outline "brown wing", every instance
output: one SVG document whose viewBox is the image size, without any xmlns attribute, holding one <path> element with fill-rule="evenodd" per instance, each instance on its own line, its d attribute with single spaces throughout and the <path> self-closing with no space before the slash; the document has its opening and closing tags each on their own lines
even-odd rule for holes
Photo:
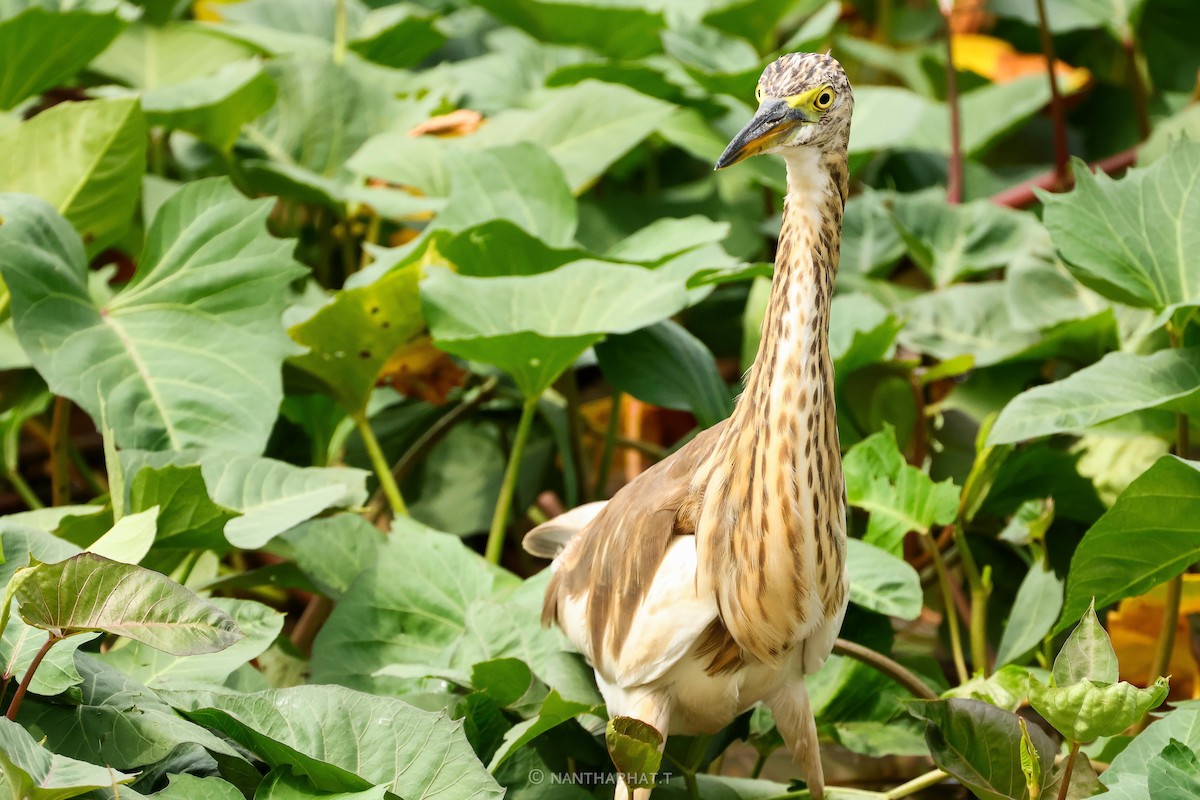
<svg viewBox="0 0 1200 800">
<path fill-rule="evenodd" d="M 695 470 L 710 454 L 727 422 L 722 422 L 699 434 L 696 438 L 625 485 L 583 530 L 562 555 L 547 588 L 542 620 L 547 623 L 559 622 L 559 605 L 566 598 L 588 592 L 587 624 L 595 664 L 603 647 L 614 661 L 618 658 L 630 631 L 631 624 L 674 535 L 693 535 L 702 492 L 691 489 Z"/>
</svg>

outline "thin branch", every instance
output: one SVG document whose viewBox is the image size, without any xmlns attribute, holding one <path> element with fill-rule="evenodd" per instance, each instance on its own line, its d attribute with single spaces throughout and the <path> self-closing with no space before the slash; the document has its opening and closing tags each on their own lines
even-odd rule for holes
<svg viewBox="0 0 1200 800">
<path fill-rule="evenodd" d="M 329 617 L 333 608 L 333 603 L 329 598 L 321 594 L 314 594 L 309 601 L 292 631 L 290 637 L 292 644 L 302 653 L 306 656 L 310 654 L 315 637 L 324 623 Z"/>
<path fill-rule="evenodd" d="M 950 25 L 953 7 L 953 3 L 939 3 L 946 23 L 946 101 L 949 109 L 950 131 L 950 152 L 948 168 L 947 203 L 956 204 L 961 202 L 963 194 L 963 181 L 964 163 L 962 150 L 961 115 L 957 78 L 953 54 L 953 33 Z"/>
<path fill-rule="evenodd" d="M 949 778 L 949 774 L 939 769 L 934 769 L 883 794 L 883 800 L 902 800 L 926 789 L 933 787 Z"/>
<path fill-rule="evenodd" d="M 1068 796 L 1069 792 L 1070 781 L 1075 763 L 1080 749 L 1080 743 L 1076 742 L 1072 742 L 1068 759 L 1066 763 L 1062 777 L 1062 782 L 1059 791 L 1057 800 L 1066 800 Z"/>
<path fill-rule="evenodd" d="M 1139 64 L 1140 60 L 1136 43 L 1131 34 L 1124 37 L 1122 41 L 1122 47 L 1126 56 L 1131 75 L 1131 86 L 1133 94 L 1136 117 L 1138 124 L 1140 137 L 1143 141 L 1149 137 L 1151 130 L 1148 107 L 1147 91 L 1142 71 Z"/>
<path fill-rule="evenodd" d="M 1047 65 L 1047 71 L 1051 93 L 1051 117 L 1052 121 L 1055 163 L 1055 189 L 1059 191 L 1066 187 L 1069 177 L 1069 149 L 1065 116 L 1065 108 L 1055 75 L 1055 63 L 1056 59 L 1052 34 L 1050 30 L 1046 8 L 1046 0 L 1037 0 L 1037 6 L 1042 49 Z"/>
<path fill-rule="evenodd" d="M 6 717 L 10 720 L 15 720 L 33 677 L 37 669 L 52 646 L 62 638 L 50 633 L 30 664 L 13 697 L 6 713 Z"/>
<path fill-rule="evenodd" d="M 846 656 L 862 662 L 889 677 L 916 697 L 935 701 L 939 696 L 912 672 L 891 658 L 856 643 L 840 638 L 835 641 L 832 652 L 838 655 Z"/>
</svg>

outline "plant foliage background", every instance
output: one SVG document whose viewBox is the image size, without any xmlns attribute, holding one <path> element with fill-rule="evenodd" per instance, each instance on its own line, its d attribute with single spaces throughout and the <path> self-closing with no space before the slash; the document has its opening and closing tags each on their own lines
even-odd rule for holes
<svg viewBox="0 0 1200 800">
<path fill-rule="evenodd" d="M 1200 674 L 1195 617 L 1200 611 L 1200 469 L 1188 442 L 1200 391 L 1200 162 L 1198 7 L 1192 0 L 1045 0 L 964 1 L 939 5 L 921 0 L 243 0 L 0 0 L 0 431 L 3 461 L 2 572 L 0 770 L 13 798 L 575 798 L 612 796 L 602 703 L 587 665 L 538 620 L 545 574 L 516 544 L 530 525 L 616 488 L 730 410 L 758 338 L 784 187 L 783 164 L 764 158 L 713 175 L 714 159 L 747 118 L 760 69 L 780 52 L 833 49 L 855 82 L 852 180 L 831 333 L 851 520 L 851 607 L 842 636 L 867 654 L 833 656 L 810 691 L 836 797 L 1189 798 L 1200 796 Z M 768 714 L 755 710 L 710 741 L 671 740 L 655 797 L 802 798 Z"/>
</svg>

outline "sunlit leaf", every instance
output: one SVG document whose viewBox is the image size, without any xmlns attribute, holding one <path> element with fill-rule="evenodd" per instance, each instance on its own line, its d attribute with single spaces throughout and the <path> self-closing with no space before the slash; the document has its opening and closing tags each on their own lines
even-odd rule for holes
<svg viewBox="0 0 1200 800">
<path fill-rule="evenodd" d="M 1192 749 L 1180 741 L 1173 739 L 1148 765 L 1148 789 L 1154 800 L 1189 800 L 1200 795 L 1200 760 Z"/>
<path fill-rule="evenodd" d="M 904 619 L 914 619 L 920 614 L 922 606 L 922 592 L 919 577 L 914 569 L 901 559 L 884 550 L 856 539 L 848 539 L 847 544 L 846 560 L 851 602 L 875 612 Z"/>
<path fill-rule="evenodd" d="M 1070 740 L 1076 742 L 1090 742 L 1101 736 L 1115 736 L 1144 717 L 1148 711 L 1158 706 L 1168 694 L 1168 680 L 1160 677 L 1152 686 L 1143 689 L 1124 682 L 1108 684 L 1085 679 L 1072 684 L 1048 687 L 1035 678 L 1030 681 L 1030 703 L 1052 726 Z"/>
<path fill-rule="evenodd" d="M 0 765 L 13 797 L 31 800 L 62 800 L 80 795 L 97 788 L 129 783 L 135 777 L 107 768 L 53 753 L 40 744 L 21 725 L 4 718 L 0 722 Z"/>
<path fill-rule="evenodd" d="M 514 726 L 505 733 L 502 743 L 489 764 L 489 771 L 494 771 L 518 750 L 531 742 L 537 737 L 582 714 L 595 713 L 600 709 L 596 706 L 564 699 L 555 691 L 551 691 L 542 704 L 536 716 Z"/>
</svg>

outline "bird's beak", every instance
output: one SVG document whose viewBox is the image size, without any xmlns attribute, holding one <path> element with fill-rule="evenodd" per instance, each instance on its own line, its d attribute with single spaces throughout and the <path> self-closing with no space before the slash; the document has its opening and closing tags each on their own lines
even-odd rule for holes
<svg viewBox="0 0 1200 800">
<path fill-rule="evenodd" d="M 796 124 L 796 120 L 789 115 L 790 109 L 785 100 L 769 100 L 761 105 L 751 120 L 733 139 L 717 161 L 715 169 L 719 170 L 725 168 L 768 149 Z"/>
</svg>

